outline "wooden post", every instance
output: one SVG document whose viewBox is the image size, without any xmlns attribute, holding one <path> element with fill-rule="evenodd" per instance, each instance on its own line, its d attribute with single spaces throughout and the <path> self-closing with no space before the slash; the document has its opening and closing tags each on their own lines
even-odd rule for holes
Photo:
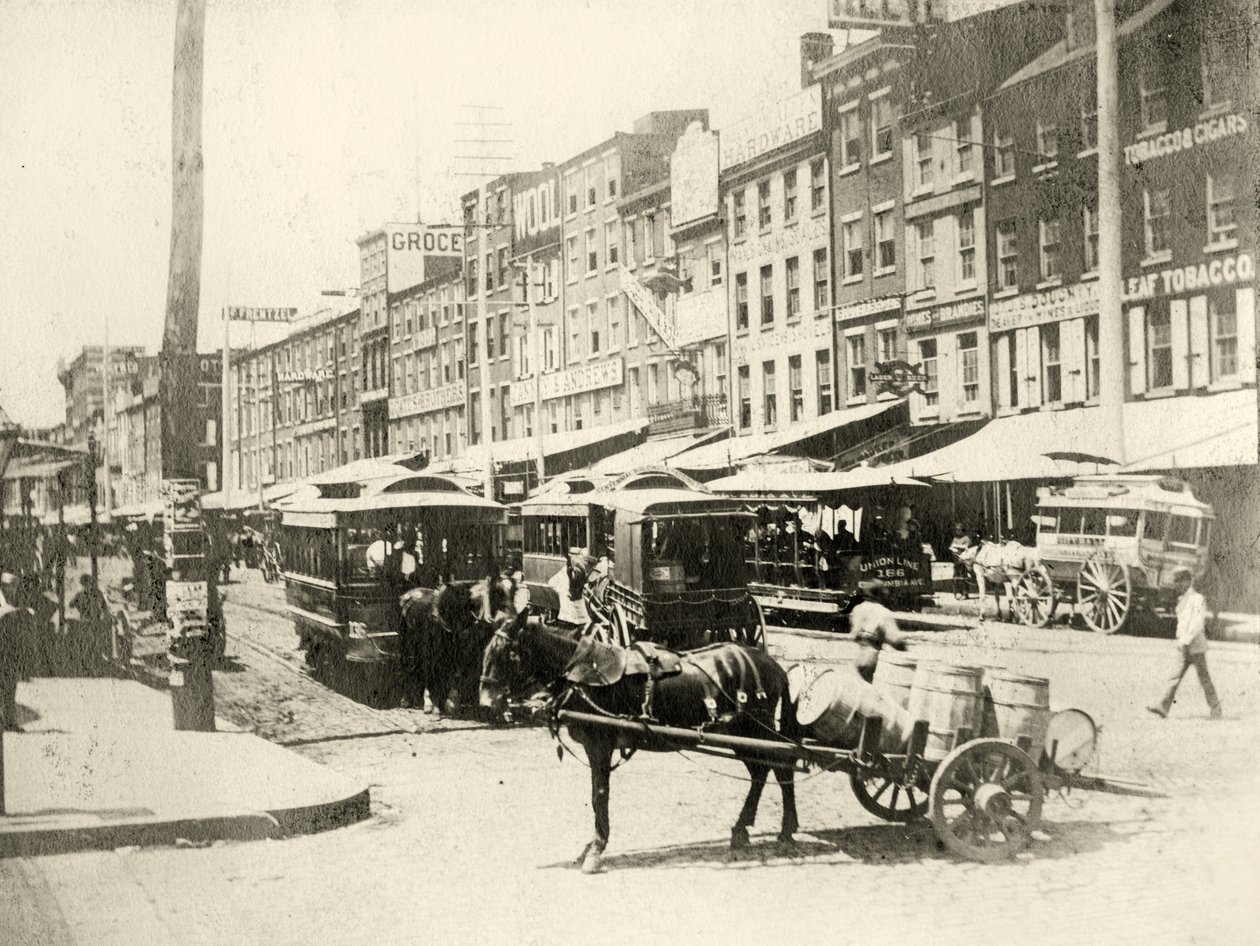
<svg viewBox="0 0 1260 946">
<path fill-rule="evenodd" d="M 214 730 L 212 651 L 207 623 L 206 570 L 203 533 L 199 530 L 200 504 L 194 488 L 190 499 L 188 484 L 200 480 L 199 448 L 200 430 L 186 420 L 195 413 L 199 392 L 199 362 L 196 354 L 203 222 L 203 165 L 201 141 L 205 0 L 178 0 L 174 57 L 172 132 L 173 195 L 167 303 L 160 366 L 161 450 L 167 565 L 167 612 L 175 626 L 170 645 L 171 687 L 174 726 L 178 730 Z"/>
</svg>

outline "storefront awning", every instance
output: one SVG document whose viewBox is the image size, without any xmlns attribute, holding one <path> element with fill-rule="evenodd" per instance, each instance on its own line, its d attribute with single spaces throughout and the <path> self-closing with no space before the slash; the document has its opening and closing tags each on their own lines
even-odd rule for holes
<svg viewBox="0 0 1260 946">
<path fill-rule="evenodd" d="M 888 468 L 860 467 L 853 470 L 844 472 L 778 473 L 771 471 L 745 470 L 731 476 L 712 481 L 706 485 L 714 491 L 742 496 L 803 494 L 817 495 L 887 486 L 925 487 L 927 483 L 908 477 L 895 478 L 887 472 Z"/>
<path fill-rule="evenodd" d="M 589 467 L 590 472 L 602 474 L 615 474 L 643 467 L 663 464 L 668 466 L 671 459 L 693 448 L 712 441 L 726 432 L 722 430 L 710 430 L 698 435 L 689 434 L 646 441 L 629 449 L 612 455 L 596 462 Z"/>
<path fill-rule="evenodd" d="M 1063 479 L 1121 469 L 1114 460 L 1116 452 L 1109 444 L 1102 412 L 1094 406 L 1058 411 L 1041 411 L 995 419 L 976 433 L 932 453 L 881 468 L 894 477 L 925 477 L 957 482 Z M 1249 465 L 1257 464 L 1257 397 L 1254 389 L 1194 397 L 1190 396 L 1126 403 L 1124 410 L 1126 457 L 1130 460 L 1122 469 L 1133 472 L 1216 466 Z"/>
<path fill-rule="evenodd" d="M 734 437 L 690 450 L 678 457 L 673 465 L 684 470 L 717 470 L 736 467 L 742 461 L 755 456 L 777 453 L 804 441 L 877 416 L 895 408 L 903 407 L 904 401 L 897 400 L 864 405 L 846 410 L 832 412 L 804 422 L 789 425 L 782 430 Z"/>
<path fill-rule="evenodd" d="M 432 471 L 476 474 L 485 469 L 487 448 L 495 465 L 528 462 L 538 457 L 537 437 L 524 437 L 478 445 L 468 448 L 462 457 L 436 461 L 428 469 Z M 646 418 L 625 421 L 573 431 L 544 435 L 543 448 L 545 456 L 549 457 L 589 448 L 617 437 L 638 434 L 648 425 Z M 596 460 L 603 459 L 602 453 Z"/>
</svg>

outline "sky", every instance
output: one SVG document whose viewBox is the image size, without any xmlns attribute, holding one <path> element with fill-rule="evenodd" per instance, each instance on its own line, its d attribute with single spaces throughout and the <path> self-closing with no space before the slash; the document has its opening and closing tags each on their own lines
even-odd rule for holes
<svg viewBox="0 0 1260 946">
<path fill-rule="evenodd" d="M 456 221 L 459 195 L 475 188 L 486 162 L 459 160 L 476 115 L 510 124 L 488 130 L 504 138 L 502 170 L 531 168 L 578 153 L 654 109 L 707 107 L 717 129 L 799 88 L 799 34 L 827 26 L 824 0 L 207 0 L 203 126 L 205 213 L 199 331 L 202 351 L 222 345 L 221 310 L 228 305 L 295 306 L 307 314 L 328 303 L 319 291 L 358 286 L 356 237 L 390 220 Z M 55 377 L 57 358 L 72 359 L 84 344 L 160 346 L 166 296 L 171 214 L 171 99 L 175 0 L 0 0 L 0 406 L 24 426 L 53 425 L 63 419 L 63 393 Z M 247 326 L 235 326 L 232 345 L 248 343 Z M 257 341 L 264 342 L 283 327 L 262 326 Z"/>
</svg>

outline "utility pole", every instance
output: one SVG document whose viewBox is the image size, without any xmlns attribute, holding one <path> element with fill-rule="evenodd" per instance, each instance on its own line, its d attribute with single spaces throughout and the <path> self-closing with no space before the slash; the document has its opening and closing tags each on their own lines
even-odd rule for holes
<svg viewBox="0 0 1260 946">
<path fill-rule="evenodd" d="M 230 479 L 228 475 L 230 460 L 231 428 L 230 369 L 230 320 L 226 307 L 222 314 L 224 333 L 222 353 L 221 388 L 221 417 L 220 422 L 221 468 L 219 485 L 224 497 L 224 508 L 230 508 Z"/>
<path fill-rule="evenodd" d="M 545 464 L 541 382 L 542 364 L 542 353 L 539 338 L 535 297 L 540 285 L 534 282 L 535 274 L 533 252 L 527 256 L 526 288 L 526 299 L 528 307 L 529 345 L 534 377 L 535 395 L 533 408 L 537 455 L 537 489 L 541 490 L 545 481 Z M 544 278 L 541 286 L 545 286 Z"/>
<path fill-rule="evenodd" d="M 1100 407 L 1109 456 L 1122 465 L 1126 462 L 1124 428 L 1125 370 L 1128 360 L 1124 345 L 1122 326 L 1122 274 L 1117 42 L 1115 18 L 1115 0 L 1094 0 L 1097 58 L 1099 266 L 1099 316 Z"/>
<path fill-rule="evenodd" d="M 475 335 L 481 352 L 480 405 L 480 416 L 484 462 L 484 497 L 490 500 L 494 500 L 494 466 L 491 451 L 491 359 L 488 344 L 489 335 L 486 322 L 486 280 L 489 273 L 489 267 L 487 262 L 487 271 L 479 274 L 477 282 Z M 478 234 L 476 258 L 485 259 L 486 229 L 481 227 Z M 478 187 L 478 211 L 484 213 L 486 202 L 485 186 Z"/>
<path fill-rule="evenodd" d="M 169 661 L 174 727 L 178 730 L 215 730 L 211 648 L 207 612 L 209 604 L 199 495 L 198 430 L 188 420 L 195 406 L 199 381 L 199 362 L 196 354 L 203 222 L 203 160 L 201 144 L 205 0 L 178 0 L 175 32 L 172 128 L 172 220 L 167 302 L 160 364 L 161 456 L 164 515 L 164 547 L 169 576 L 166 587 L 168 617 L 171 622 Z"/>
</svg>

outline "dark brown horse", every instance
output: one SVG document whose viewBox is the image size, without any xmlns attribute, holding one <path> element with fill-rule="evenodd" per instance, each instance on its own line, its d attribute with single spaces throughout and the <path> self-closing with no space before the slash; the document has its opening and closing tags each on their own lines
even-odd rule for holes
<svg viewBox="0 0 1260 946">
<path fill-rule="evenodd" d="M 475 700 L 477 679 L 482 653 L 495 628 L 512 619 L 513 586 L 509 579 L 501 579 L 444 583 L 435 589 L 421 588 L 408 591 L 401 596 L 400 663 L 405 690 L 415 706 L 423 707 L 426 690 L 435 712 L 453 715 Z"/>
<path fill-rule="evenodd" d="M 515 674 L 525 674 L 544 681 L 552 681 L 559 706 L 600 715 L 642 720 L 647 711 L 660 725 L 685 728 L 712 727 L 712 731 L 753 738 L 799 741 L 801 734 L 789 696 L 786 672 L 763 651 L 725 643 L 678 655 L 665 653 L 660 663 L 677 665 L 677 673 L 652 680 L 648 697 L 648 674 L 633 672 L 642 661 L 628 649 L 569 634 L 523 616 L 495 631 L 486 647 L 482 667 L 480 699 L 483 707 L 498 709 L 512 689 Z M 584 873 L 598 872 L 609 835 L 609 799 L 613 754 L 617 750 L 667 751 L 668 745 L 604 726 L 570 723 L 568 732 L 584 749 L 590 765 L 595 835 L 578 856 Z M 778 759 L 743 750 L 735 754 L 747 767 L 751 785 L 730 837 L 733 850 L 746 847 L 769 770 L 773 768 L 783 796 L 783 817 L 778 841 L 789 845 L 798 826 L 792 767 L 774 764 Z"/>
</svg>

